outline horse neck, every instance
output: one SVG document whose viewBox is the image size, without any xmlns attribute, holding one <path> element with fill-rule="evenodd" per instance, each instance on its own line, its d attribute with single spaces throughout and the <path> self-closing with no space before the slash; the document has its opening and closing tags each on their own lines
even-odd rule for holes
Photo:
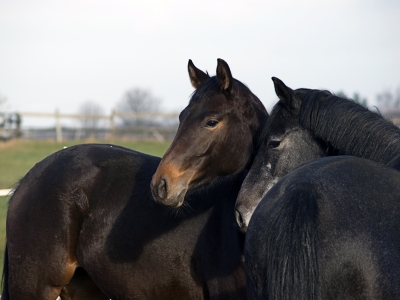
<svg viewBox="0 0 400 300">
<path fill-rule="evenodd" d="M 188 194 L 191 210 L 199 212 L 204 212 L 212 210 L 216 207 L 219 209 L 229 211 L 234 221 L 234 214 L 232 213 L 236 202 L 236 198 L 239 192 L 242 183 L 247 175 L 247 171 L 243 170 L 237 173 L 225 176 L 221 176 L 216 178 L 209 184 L 189 191 Z"/>
<path fill-rule="evenodd" d="M 380 115 L 370 111 L 366 108 L 350 100 L 344 99 L 335 96 L 331 96 L 323 100 L 315 98 L 308 101 L 303 101 L 300 114 L 300 124 L 311 132 L 317 138 L 322 140 L 328 145 L 336 149 L 339 155 L 346 155 L 355 156 L 376 161 L 400 170 L 400 129 L 385 119 Z"/>
<path fill-rule="evenodd" d="M 246 171 L 249 171 L 252 166 L 255 159 L 259 151 L 262 144 L 262 133 L 263 131 L 261 127 L 260 128 L 258 128 L 256 133 L 253 137 L 253 150 L 249 159 L 248 163 L 245 168 Z M 266 122 L 265 120 L 262 124 L 263 125 L 262 127 L 264 127 Z"/>
</svg>

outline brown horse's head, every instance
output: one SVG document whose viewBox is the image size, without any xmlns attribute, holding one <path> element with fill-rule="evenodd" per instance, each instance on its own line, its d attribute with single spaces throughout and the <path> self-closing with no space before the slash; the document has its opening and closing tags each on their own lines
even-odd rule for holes
<svg viewBox="0 0 400 300">
<path fill-rule="evenodd" d="M 244 85 L 232 77 L 228 64 L 223 59 L 218 59 L 217 74 L 212 77 L 195 67 L 190 59 L 188 66 L 189 75 L 192 85 L 196 90 L 193 94 L 188 106 L 179 114 L 180 124 L 174 140 L 162 159 L 157 170 L 153 176 L 151 186 L 153 197 L 156 202 L 169 206 L 180 207 L 188 190 L 209 183 L 217 177 L 238 173 L 251 163 L 258 140 L 259 135 L 268 114 L 259 99 Z"/>
</svg>

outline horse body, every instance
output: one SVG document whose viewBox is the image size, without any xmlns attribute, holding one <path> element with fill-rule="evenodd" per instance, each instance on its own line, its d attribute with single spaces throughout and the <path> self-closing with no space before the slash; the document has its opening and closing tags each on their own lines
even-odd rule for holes
<svg viewBox="0 0 400 300">
<path fill-rule="evenodd" d="M 245 299 L 245 278 L 243 260 L 243 234 L 238 231 L 233 218 L 234 204 L 245 173 L 244 169 L 251 164 L 261 129 L 268 114 L 258 99 L 247 87 L 232 78 L 228 64 L 218 59 L 217 76 L 211 77 L 198 69 L 189 61 L 188 69 L 192 85 L 197 88 L 187 108 L 181 113 L 178 133 L 162 162 L 157 158 L 112 145 L 84 145 L 71 147 L 54 154 L 39 163 L 23 178 L 11 199 L 7 219 L 7 240 L 3 279 L 4 285 L 2 299 L 55 299 L 60 293 L 63 300 L 78 299 Z M 229 148 L 233 140 L 240 146 Z M 220 163 L 221 156 L 231 164 Z M 152 194 L 156 201 L 168 207 L 153 202 Z"/>
<path fill-rule="evenodd" d="M 109 299 L 243 299 L 245 286 L 242 259 L 243 238 L 233 225 L 232 209 L 243 175 L 219 184 L 204 191 L 190 194 L 187 201 L 191 208 L 182 208 L 178 213 L 152 202 L 149 182 L 161 159 L 111 145 L 81 145 L 65 149 L 49 157 L 34 167 L 21 182 L 10 203 L 7 222 L 8 284 L 10 299 L 55 299 L 65 285 L 66 295 L 69 289 L 68 284 L 77 267 L 83 268 L 94 282 Z"/>
<path fill-rule="evenodd" d="M 400 299 L 400 235 L 398 229 L 400 225 L 400 173 L 392 168 L 387 167 L 375 162 L 354 157 L 341 156 L 318 159 L 305 164 L 289 173 L 273 186 L 257 207 L 253 215 L 247 232 L 245 249 L 248 297 L 250 299 Z"/>
</svg>

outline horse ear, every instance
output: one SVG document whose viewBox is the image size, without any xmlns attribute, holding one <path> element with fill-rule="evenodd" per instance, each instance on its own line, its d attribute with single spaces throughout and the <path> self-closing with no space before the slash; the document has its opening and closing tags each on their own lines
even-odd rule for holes
<svg viewBox="0 0 400 300">
<path fill-rule="evenodd" d="M 191 83 L 194 88 L 197 89 L 198 86 L 202 83 L 206 81 L 209 77 L 210 76 L 199 69 L 193 64 L 192 60 L 189 59 L 188 66 L 188 71 Z"/>
<path fill-rule="evenodd" d="M 228 65 L 224 60 L 220 59 L 218 59 L 217 69 L 216 73 L 217 73 L 216 77 L 222 89 L 222 90 L 229 91 L 232 85 L 233 78 L 230 69 Z"/>
<path fill-rule="evenodd" d="M 274 84 L 276 94 L 278 97 L 286 106 L 291 112 L 297 112 L 300 108 L 301 101 L 296 96 L 293 90 L 285 85 L 281 80 L 275 77 L 271 77 Z"/>
</svg>

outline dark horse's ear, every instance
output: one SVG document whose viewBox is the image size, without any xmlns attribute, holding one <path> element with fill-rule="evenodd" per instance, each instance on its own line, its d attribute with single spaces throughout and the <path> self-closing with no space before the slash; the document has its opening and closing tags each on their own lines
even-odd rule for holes
<svg viewBox="0 0 400 300">
<path fill-rule="evenodd" d="M 232 85 L 233 78 L 229 67 L 227 63 L 223 60 L 222 59 L 218 59 L 217 69 L 216 74 L 217 79 L 222 89 L 222 90 L 229 91 Z"/>
<path fill-rule="evenodd" d="M 295 93 L 292 89 L 288 87 L 279 79 L 275 77 L 271 77 L 274 84 L 276 94 L 281 101 L 285 104 L 289 111 L 294 112 L 292 113 L 297 113 L 300 108 L 301 101 L 300 100 L 295 94 Z"/>
<path fill-rule="evenodd" d="M 193 64 L 192 60 L 189 59 L 188 66 L 188 71 L 191 83 L 194 88 L 197 89 L 198 86 L 202 83 L 206 81 L 209 77 L 210 76 L 199 69 Z"/>
</svg>

